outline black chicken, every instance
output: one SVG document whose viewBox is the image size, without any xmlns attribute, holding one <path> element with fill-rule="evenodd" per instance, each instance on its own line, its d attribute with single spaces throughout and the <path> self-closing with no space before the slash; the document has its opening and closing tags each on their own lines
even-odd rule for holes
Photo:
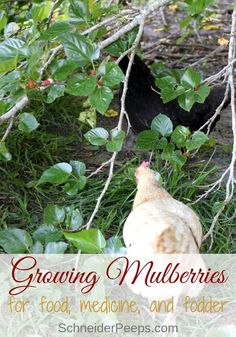
<svg viewBox="0 0 236 337">
<path fill-rule="evenodd" d="M 137 133 L 150 128 L 152 120 L 160 113 L 167 115 L 172 121 L 174 128 L 178 125 L 182 125 L 190 128 L 191 131 L 196 131 L 207 122 L 210 117 L 214 114 L 216 109 L 222 102 L 225 92 L 225 87 L 222 86 L 213 88 L 203 104 L 195 103 L 190 112 L 186 111 L 180 107 L 176 99 L 168 103 L 164 104 L 158 92 L 159 90 L 155 84 L 155 80 L 148 66 L 136 55 L 133 63 L 128 85 L 128 90 L 126 98 L 126 110 L 128 114 L 132 128 Z M 129 60 L 127 56 L 120 61 L 119 66 L 125 74 Z M 220 117 L 219 115 L 215 120 L 211 127 L 212 130 Z M 225 103 L 223 109 L 229 104 L 229 97 Z M 121 85 L 120 92 L 122 94 L 123 85 Z M 204 130 L 202 131 L 207 131 L 207 126 Z"/>
</svg>

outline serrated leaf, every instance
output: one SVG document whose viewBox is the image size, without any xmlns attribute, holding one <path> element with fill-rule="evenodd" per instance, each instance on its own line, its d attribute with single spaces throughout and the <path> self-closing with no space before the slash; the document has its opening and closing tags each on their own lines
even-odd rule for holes
<svg viewBox="0 0 236 337">
<path fill-rule="evenodd" d="M 102 63 L 99 68 L 99 73 L 102 77 L 102 81 L 106 87 L 107 86 L 110 87 L 120 84 L 120 82 L 124 80 L 124 75 L 122 71 L 118 65 L 114 63 L 110 62 L 105 62 L 107 63 Z"/>
<path fill-rule="evenodd" d="M 200 85 L 202 80 L 201 74 L 197 72 L 195 72 L 192 68 L 188 68 L 183 75 L 181 79 L 181 83 L 184 88 L 187 89 L 192 89 Z"/>
<path fill-rule="evenodd" d="M 0 56 L 0 74 L 5 74 L 5 73 L 10 71 L 16 68 L 18 60 L 18 55 L 17 55 L 14 57 L 4 58 Z"/>
<path fill-rule="evenodd" d="M 72 171 L 73 175 L 78 176 L 76 177 L 84 176 L 86 172 L 86 166 L 83 162 L 79 161 L 70 161 L 70 165 L 72 166 Z"/>
<path fill-rule="evenodd" d="M 52 72 L 53 78 L 57 81 L 64 81 L 77 67 L 78 69 L 78 65 L 75 61 L 71 61 L 66 59 L 58 59 L 60 60 L 55 60 L 50 66 L 50 71 Z"/>
<path fill-rule="evenodd" d="M 63 234 L 60 230 L 59 230 L 52 224 L 43 224 L 35 231 L 34 231 L 32 235 L 34 239 L 35 240 L 40 242 L 44 245 L 50 242 L 56 242 L 60 240 Z"/>
<path fill-rule="evenodd" d="M 40 38 L 43 40 L 47 40 L 52 39 L 56 37 L 59 37 L 61 34 L 66 33 L 70 31 L 71 27 L 68 23 L 64 22 L 55 22 L 52 26 L 47 29 Z"/>
<path fill-rule="evenodd" d="M 195 131 L 197 132 L 194 132 L 190 140 L 187 141 L 186 146 L 187 150 L 190 151 L 199 149 L 199 148 L 207 142 L 209 138 L 208 137 L 206 134 L 200 131 Z"/>
<path fill-rule="evenodd" d="M 97 81 L 96 77 L 92 76 L 87 76 L 83 74 L 77 74 L 72 77 L 72 79 L 71 77 L 67 83 L 66 92 L 72 95 L 79 96 L 88 96 L 96 89 L 96 85 Z"/>
<path fill-rule="evenodd" d="M 196 101 L 195 96 L 195 92 L 196 91 L 192 90 L 191 91 L 178 97 L 178 102 L 180 106 L 180 107 L 189 112 L 195 103 Z"/>
<path fill-rule="evenodd" d="M 38 185 L 48 183 L 54 184 L 56 185 L 61 184 L 67 181 L 67 180 L 70 176 L 72 172 L 72 166 L 67 163 L 59 163 L 55 165 L 45 171 L 44 172 L 40 178 L 38 182 Z"/>
<path fill-rule="evenodd" d="M 34 254 L 43 254 L 44 249 L 42 243 L 38 241 L 36 241 L 31 249 L 31 253 Z"/>
<path fill-rule="evenodd" d="M 103 86 L 101 87 L 97 87 L 89 97 L 89 100 L 92 106 L 96 108 L 100 113 L 104 114 L 107 110 L 113 98 L 113 93 L 111 89 L 107 87 Z"/>
<path fill-rule="evenodd" d="M 153 130 L 145 130 L 138 134 L 138 136 L 136 142 L 137 149 L 144 150 L 152 150 L 156 149 L 158 141 L 159 141 L 160 135 L 159 133 Z"/>
<path fill-rule="evenodd" d="M 204 103 L 207 97 L 209 96 L 210 92 L 210 88 L 206 85 L 202 85 L 197 89 L 199 90 L 195 90 L 195 101 L 199 103 Z"/>
<path fill-rule="evenodd" d="M 74 245 L 77 249 L 82 251 L 84 253 L 92 254 L 101 252 L 102 249 L 106 247 L 106 242 L 100 230 L 96 229 L 90 229 L 88 230 L 84 230 L 77 233 L 68 233 L 64 232 L 64 235 L 66 239 Z"/>
<path fill-rule="evenodd" d="M 77 17 L 81 19 L 81 22 L 87 21 L 90 17 L 89 7 L 89 3 L 88 0 L 71 0 L 70 3 L 70 8 L 71 10 L 76 16 Z"/>
<path fill-rule="evenodd" d="M 110 238 L 106 241 L 106 247 L 104 253 L 107 254 L 126 254 L 127 252 L 127 248 L 123 246 L 122 241 L 116 236 L 114 236 Z"/>
<path fill-rule="evenodd" d="M 111 136 L 112 140 L 107 143 L 106 146 L 107 151 L 112 152 L 117 152 L 121 151 L 122 147 L 125 137 L 125 132 L 121 130 L 115 130 L 111 132 Z"/>
<path fill-rule="evenodd" d="M 65 86 L 60 84 L 54 84 L 50 86 L 45 90 L 45 95 L 47 92 L 47 95 L 43 97 L 45 102 L 50 104 L 51 103 L 55 101 L 58 97 L 60 97 L 64 96 Z"/>
<path fill-rule="evenodd" d="M 80 35 L 76 33 L 68 33 L 61 35 L 61 40 L 64 47 L 65 53 L 67 57 L 69 60 L 73 60 L 78 62 L 78 66 L 84 66 L 88 64 L 94 60 L 98 59 L 100 54 L 100 50 L 98 46 L 95 44 L 90 43 L 85 37 Z"/>
<path fill-rule="evenodd" d="M 51 1 L 44 1 L 40 3 L 33 3 L 33 5 L 31 9 L 31 13 L 34 23 L 37 24 L 37 23 L 42 21 L 48 18 L 52 5 Z"/>
<path fill-rule="evenodd" d="M 76 180 L 68 181 L 65 185 L 63 189 L 63 191 L 67 193 L 67 195 L 72 196 L 73 196 L 77 195 L 78 191 L 83 189 L 85 187 L 87 180 L 88 179 L 84 176 L 80 176 L 82 177 L 78 177 Z"/>
<path fill-rule="evenodd" d="M 22 113 L 21 115 L 20 113 L 19 120 L 18 129 L 24 133 L 29 133 L 38 128 L 39 124 L 37 121 L 37 120 L 32 113 Z"/>
<path fill-rule="evenodd" d="M 10 161 L 12 159 L 12 155 L 11 154 L 8 150 L 6 146 L 5 142 L 0 142 L 0 162 L 1 160 L 4 161 Z"/>
<path fill-rule="evenodd" d="M 109 133 L 103 128 L 94 128 L 89 131 L 84 135 L 87 140 L 93 145 L 98 146 L 105 145 L 107 142 L 109 135 Z"/>
<path fill-rule="evenodd" d="M 65 210 L 63 206 L 53 205 L 54 204 L 49 204 L 44 210 L 44 223 L 47 224 L 58 224 L 63 222 L 65 218 Z"/>
<path fill-rule="evenodd" d="M 15 228 L 13 229 L 9 229 L 1 230 L 0 233 L 0 246 L 3 247 L 4 251 L 8 254 L 19 254 L 28 253 L 33 244 L 33 243 L 32 239 L 30 235 L 27 231 L 20 229 Z"/>
<path fill-rule="evenodd" d="M 172 134 L 173 130 L 173 124 L 169 117 L 163 114 L 158 114 L 153 120 L 151 124 L 151 129 L 158 132 L 164 137 L 168 137 Z"/>
<path fill-rule="evenodd" d="M 173 132 L 171 136 L 172 141 L 176 144 L 178 148 L 180 148 L 184 146 L 187 139 L 191 134 L 190 129 L 183 126 L 179 125 L 178 125 Z"/>
<path fill-rule="evenodd" d="M 45 254 L 64 254 L 68 246 L 69 245 L 64 242 L 50 242 L 46 245 L 45 250 Z"/>
<path fill-rule="evenodd" d="M 83 218 L 81 212 L 80 213 L 79 209 L 75 209 L 73 205 L 71 206 L 66 207 L 66 216 L 65 223 L 67 230 L 74 231 L 76 231 L 82 226 L 83 222 Z"/>
</svg>

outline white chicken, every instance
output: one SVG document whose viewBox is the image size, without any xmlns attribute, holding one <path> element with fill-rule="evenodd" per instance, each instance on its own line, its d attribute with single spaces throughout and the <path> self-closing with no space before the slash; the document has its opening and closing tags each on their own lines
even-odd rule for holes
<svg viewBox="0 0 236 337">
<path fill-rule="evenodd" d="M 136 171 L 137 187 L 137 192 L 134 200 L 132 212 L 129 215 L 124 225 L 123 236 L 125 244 L 128 249 L 132 247 L 132 251 L 136 249 L 140 254 L 140 246 L 145 254 L 183 254 L 181 253 L 191 254 L 198 253 L 202 240 L 202 227 L 198 217 L 193 210 L 181 202 L 175 199 L 163 188 L 159 184 L 156 179 L 155 174 L 149 167 L 149 162 L 143 162 Z"/>
<path fill-rule="evenodd" d="M 159 184 L 154 173 L 149 167 L 149 162 L 144 162 L 136 169 L 137 191 L 133 204 L 133 208 L 124 225 L 123 232 L 124 241 L 127 248 L 127 256 L 131 262 L 137 259 L 145 264 L 151 257 L 159 271 L 164 269 L 166 264 L 170 262 L 181 262 L 183 269 L 191 267 L 195 267 L 205 269 L 205 264 L 199 252 L 202 240 L 202 227 L 198 217 L 193 210 L 181 202 L 175 199 L 163 188 Z M 169 324 L 175 322 L 175 315 L 178 299 L 183 295 L 194 296 L 198 296 L 204 286 L 200 284 L 191 285 L 185 284 L 177 284 L 173 285 L 161 284 L 157 284 L 150 287 L 145 286 L 144 277 L 140 277 L 138 282 L 132 283 L 132 276 L 126 280 L 128 287 L 134 292 L 146 298 L 150 301 L 154 299 L 166 300 L 173 296 L 175 299 L 175 307 L 173 313 L 168 314 L 163 324 Z"/>
</svg>

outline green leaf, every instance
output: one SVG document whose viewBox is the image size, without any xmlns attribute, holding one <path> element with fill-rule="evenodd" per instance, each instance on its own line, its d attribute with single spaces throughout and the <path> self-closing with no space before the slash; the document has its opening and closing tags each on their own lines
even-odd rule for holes
<svg viewBox="0 0 236 337">
<path fill-rule="evenodd" d="M 78 66 L 84 66 L 90 63 L 94 60 L 98 59 L 100 55 L 100 51 L 99 47 L 95 44 L 90 43 L 85 37 L 80 35 L 77 33 L 68 33 L 61 35 L 61 40 L 64 47 L 65 53 L 67 57 L 69 60 L 73 60 L 78 62 Z"/>
<path fill-rule="evenodd" d="M 72 171 L 73 175 L 74 175 L 78 177 L 84 176 L 86 172 L 86 166 L 83 162 L 79 161 L 70 161 L 70 165 L 72 166 Z"/>
<path fill-rule="evenodd" d="M 82 251 L 84 253 L 92 254 L 101 252 L 102 249 L 106 247 L 106 242 L 100 230 L 96 229 L 91 229 L 87 230 L 84 230 L 77 233 L 68 233 L 64 232 L 64 235 L 66 239 L 74 245 L 77 249 Z"/>
<path fill-rule="evenodd" d="M 69 245 L 64 242 L 50 242 L 46 245 L 45 250 L 45 254 L 64 254 L 68 246 Z"/>
<path fill-rule="evenodd" d="M 32 235 L 35 241 L 39 241 L 40 243 L 44 245 L 50 242 L 56 242 L 60 240 L 63 234 L 62 231 L 58 230 L 53 224 L 43 224 L 35 231 L 34 231 Z"/>
<path fill-rule="evenodd" d="M 52 2 L 50 1 L 44 1 L 40 3 L 33 3 L 32 10 L 31 8 L 31 13 L 34 23 L 37 24 L 37 23 L 42 21 L 48 18 L 50 11 L 52 7 Z"/>
<path fill-rule="evenodd" d="M 111 89 L 107 87 L 103 86 L 101 87 L 97 87 L 89 97 L 89 100 L 92 106 L 94 106 L 100 113 L 104 114 L 107 110 L 113 98 L 113 93 Z"/>
<path fill-rule="evenodd" d="M 0 44 L 0 60 L 6 60 L 12 58 L 18 57 L 19 55 L 23 57 L 27 56 L 27 51 L 25 48 L 26 44 L 24 41 L 17 38 L 11 38 L 7 39 L 1 43 Z"/>
<path fill-rule="evenodd" d="M 196 102 L 195 98 L 195 94 L 194 90 L 190 90 L 192 91 L 186 93 L 186 94 L 179 96 L 178 101 L 179 105 L 185 110 L 189 112 L 195 103 Z"/>
<path fill-rule="evenodd" d="M 87 140 L 93 145 L 98 146 L 105 145 L 107 142 L 109 135 L 109 133 L 103 128 L 94 128 L 89 131 L 84 135 Z"/>
<path fill-rule="evenodd" d="M 114 236 L 110 238 L 106 241 L 106 247 L 104 253 L 107 254 L 126 254 L 127 250 L 126 247 L 123 246 L 122 241 L 116 236 Z"/>
<path fill-rule="evenodd" d="M 36 119 L 32 113 L 22 113 L 21 115 L 20 113 L 19 120 L 18 129 L 24 133 L 29 133 L 38 128 L 39 124 Z"/>
<path fill-rule="evenodd" d="M 61 34 L 66 33 L 70 31 L 71 27 L 68 23 L 64 22 L 56 22 L 50 27 L 46 30 L 40 38 L 43 40 L 47 40 L 55 38 L 60 36 Z"/>
<path fill-rule="evenodd" d="M 66 59 L 58 59 L 60 60 L 56 60 L 51 64 L 50 69 L 51 73 L 52 71 L 53 78 L 57 81 L 64 81 L 74 70 L 78 68 L 78 66 L 77 62 L 68 60 Z"/>
<path fill-rule="evenodd" d="M 158 132 L 164 137 L 168 137 L 172 134 L 173 130 L 173 124 L 169 117 L 163 114 L 158 114 L 153 120 L 151 124 L 151 129 Z"/>
<path fill-rule="evenodd" d="M 65 86 L 60 84 L 55 84 L 51 85 L 47 88 L 46 88 L 44 93 L 48 93 L 46 94 L 48 95 L 43 97 L 45 102 L 50 104 L 51 103 L 55 101 L 58 97 L 60 97 L 64 96 Z"/>
<path fill-rule="evenodd" d="M 177 150 L 173 152 L 172 153 L 172 154 L 169 160 L 173 165 L 175 165 L 180 168 L 185 164 L 187 160 L 186 156 L 183 155 L 181 151 Z"/>
<path fill-rule="evenodd" d="M 79 209 L 75 209 L 73 205 L 71 206 L 66 207 L 66 216 L 65 223 L 67 230 L 74 231 L 76 231 L 82 226 L 83 222 L 83 218 Z"/>
<path fill-rule="evenodd" d="M 8 150 L 5 144 L 5 142 L 0 142 L 0 161 L 10 161 L 12 158 L 12 156 Z"/>
<path fill-rule="evenodd" d="M 158 141 L 159 141 L 160 135 L 159 133 L 153 130 L 145 130 L 138 134 L 137 140 L 136 141 L 136 145 L 138 149 L 143 150 L 152 150 L 156 149 Z"/>
<path fill-rule="evenodd" d="M 31 253 L 34 254 L 43 254 L 43 245 L 40 243 L 42 242 L 36 241 L 32 248 L 31 249 Z"/>
<path fill-rule="evenodd" d="M 96 85 L 97 81 L 96 77 L 92 76 L 87 76 L 84 74 L 77 74 L 70 78 L 67 84 L 66 91 L 68 93 L 72 95 L 79 96 L 88 96 L 96 89 Z"/>
<path fill-rule="evenodd" d="M 192 19 L 192 17 L 191 16 L 187 16 L 185 19 L 180 22 L 179 27 L 182 29 L 186 28 L 190 23 Z"/>
<path fill-rule="evenodd" d="M 82 22 L 87 21 L 89 20 L 90 16 L 89 8 L 89 4 L 88 0 L 70 0 L 70 6 L 71 10 L 76 16 L 76 17 L 80 18 Z"/>
<path fill-rule="evenodd" d="M 107 143 L 106 146 L 107 151 L 112 152 L 117 152 L 121 151 L 122 147 L 125 137 L 125 132 L 121 130 L 115 130 L 111 132 L 111 136 L 112 140 Z"/>
<path fill-rule="evenodd" d="M 44 209 L 44 220 L 45 224 L 58 224 L 63 222 L 65 217 L 65 211 L 64 207 L 56 205 L 50 204 Z"/>
<path fill-rule="evenodd" d="M 63 189 L 63 191 L 67 193 L 67 195 L 72 196 L 73 196 L 77 195 L 78 191 L 83 189 L 85 187 L 87 180 L 88 179 L 84 176 L 80 176 L 82 177 L 78 177 L 76 180 L 68 181 L 65 185 Z"/>
<path fill-rule="evenodd" d="M 33 243 L 32 239 L 30 235 L 27 231 L 20 229 L 15 228 L 13 229 L 9 229 L 1 230 L 0 233 L 0 246 L 3 247 L 4 251 L 8 254 L 19 254 L 28 253 L 33 244 Z"/>
<path fill-rule="evenodd" d="M 207 98 L 210 93 L 210 88 L 206 85 L 202 85 L 197 89 L 199 90 L 195 90 L 195 101 L 199 103 L 204 103 L 206 98 Z"/>
<path fill-rule="evenodd" d="M 11 36 L 15 35 L 20 29 L 19 25 L 18 24 L 14 22 L 11 22 L 5 26 L 4 33 L 5 38 L 9 38 Z"/>
<path fill-rule="evenodd" d="M 176 92 L 176 87 L 177 83 L 175 78 L 172 76 L 167 76 L 160 78 L 156 78 L 155 84 L 161 89 L 161 97 L 164 103 L 166 103 L 178 97 L 179 92 Z"/>
<path fill-rule="evenodd" d="M 208 137 L 206 134 L 200 131 L 195 131 L 197 132 L 194 132 L 190 140 L 187 141 L 186 146 L 187 150 L 192 151 L 192 150 L 196 150 L 198 149 L 207 142 L 209 138 Z"/>
<path fill-rule="evenodd" d="M 197 72 L 195 72 L 192 68 L 188 68 L 183 75 L 181 79 L 181 83 L 184 88 L 187 89 L 195 88 L 195 87 L 199 86 L 202 80 L 201 74 Z"/>
<path fill-rule="evenodd" d="M 199 14 L 205 11 L 206 7 L 214 1 L 212 0 L 192 0 L 190 3 L 189 7 L 189 11 L 192 16 L 194 16 Z"/>
<path fill-rule="evenodd" d="M 0 56 L 0 74 L 3 74 L 12 70 L 16 68 L 18 60 L 18 55 L 17 55 L 14 57 L 4 58 Z M 1 51 L 0 53 L 1 55 Z"/>
<path fill-rule="evenodd" d="M 176 144 L 178 148 L 180 148 L 184 146 L 188 137 L 191 135 L 189 128 L 183 127 L 185 126 L 178 125 L 173 132 L 171 136 L 172 141 Z"/>
<path fill-rule="evenodd" d="M 4 113 L 9 109 L 9 103 L 8 105 L 5 101 L 1 100 L 3 101 L 0 101 L 0 116 Z"/>
<path fill-rule="evenodd" d="M 18 70 L 14 70 L 8 74 L 1 77 L 0 78 L 0 89 L 5 89 L 5 87 L 7 91 L 10 91 L 9 85 L 11 85 L 16 83 L 18 84 L 20 80 L 20 72 Z"/>
<path fill-rule="evenodd" d="M 38 185 L 47 183 L 56 184 L 54 185 L 62 184 L 66 182 L 70 176 L 72 172 L 72 166 L 67 163 L 59 163 L 44 171 L 38 182 Z"/>
<path fill-rule="evenodd" d="M 110 62 L 106 62 L 105 64 L 104 62 L 100 65 L 99 69 L 99 73 L 102 77 L 102 82 L 103 82 L 105 86 L 112 87 L 116 85 L 120 84 L 120 82 L 124 80 L 124 75 L 122 71 L 118 65 L 114 63 Z"/>
<path fill-rule="evenodd" d="M 3 28 L 4 28 L 7 23 L 7 16 L 6 18 L 5 13 L 4 11 L 0 11 L 0 32 L 1 32 Z"/>
</svg>

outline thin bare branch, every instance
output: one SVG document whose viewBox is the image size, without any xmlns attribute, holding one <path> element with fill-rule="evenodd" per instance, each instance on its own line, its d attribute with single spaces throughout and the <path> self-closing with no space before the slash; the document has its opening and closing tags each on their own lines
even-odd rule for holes
<svg viewBox="0 0 236 337">
<path fill-rule="evenodd" d="M 116 129 L 118 130 L 122 130 L 123 118 L 124 120 L 125 112 L 125 104 L 126 96 L 128 88 L 128 83 L 131 70 L 136 50 L 137 47 L 141 39 L 144 27 L 145 20 L 146 16 L 144 14 L 140 23 L 140 25 L 139 30 L 133 45 L 134 47 L 130 57 L 129 63 L 126 71 L 123 89 L 121 100 L 121 109 L 118 124 Z M 108 177 L 106 181 L 103 189 L 100 195 L 97 200 L 97 202 L 95 208 L 86 225 L 86 229 L 90 228 L 96 215 L 99 210 L 102 200 L 108 189 L 113 176 L 114 170 L 115 161 L 118 154 L 118 152 L 114 152 L 111 158 L 109 172 Z"/>
<path fill-rule="evenodd" d="M 234 65 L 233 60 L 235 59 L 236 47 L 236 4 L 232 16 L 231 34 L 230 38 L 228 58 L 228 64 L 232 64 L 228 69 L 227 73 L 228 77 L 227 85 L 230 89 L 231 95 L 231 106 L 232 122 L 233 142 L 233 146 L 231 162 L 229 166 L 218 180 L 212 186 L 205 194 L 205 197 L 216 188 L 218 188 L 222 183 L 228 174 L 228 178 L 226 184 L 226 193 L 224 201 L 222 204 L 222 206 L 217 213 L 214 218 L 211 226 L 209 230 L 204 237 L 205 241 L 209 236 L 211 239 L 210 246 L 209 250 L 211 250 L 214 242 L 214 229 L 219 220 L 220 215 L 221 215 L 228 203 L 232 200 L 235 188 L 235 178 L 236 156 L 236 117 L 235 98 L 234 75 Z"/>
<path fill-rule="evenodd" d="M 11 109 L 1 116 L 0 117 L 0 124 L 4 123 L 7 120 L 13 117 L 27 105 L 29 101 L 27 96 L 25 94 L 21 100 L 16 103 L 14 107 L 11 108 Z"/>
</svg>

